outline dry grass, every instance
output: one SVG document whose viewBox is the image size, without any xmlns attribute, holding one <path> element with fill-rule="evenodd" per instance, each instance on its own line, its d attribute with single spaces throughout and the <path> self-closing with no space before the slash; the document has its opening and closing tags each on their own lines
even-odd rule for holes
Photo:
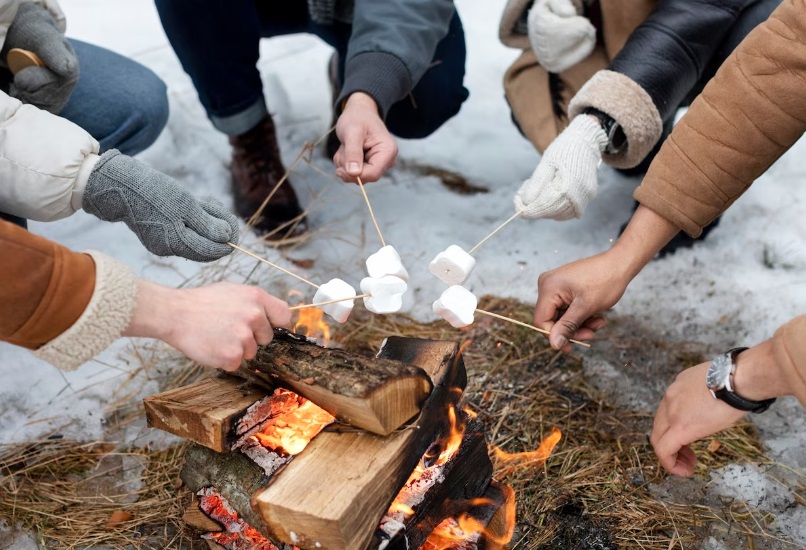
<svg viewBox="0 0 806 550">
<path fill-rule="evenodd" d="M 493 319 L 481 319 L 468 330 L 458 331 L 441 322 L 424 325 L 402 316 L 374 316 L 357 307 L 350 322 L 335 329 L 335 338 L 354 351 L 374 354 L 383 338 L 393 335 L 472 342 L 463 353 L 469 374 L 467 401 L 484 422 L 490 443 L 511 453 L 534 450 L 554 426 L 564 434 L 552 457 L 541 467 L 507 471 L 504 479 L 518 494 L 518 526 L 512 548 L 547 549 L 606 548 L 689 549 L 706 534 L 731 529 L 740 548 L 786 548 L 791 546 L 770 528 L 775 518 L 739 503 L 707 502 L 703 489 L 707 471 L 735 462 L 769 463 L 750 424 L 743 424 L 695 446 L 700 458 L 695 485 L 688 498 L 657 498 L 652 488 L 664 481 L 647 440 L 652 415 L 612 404 L 585 378 L 580 357 L 559 355 L 547 347 L 545 339 L 528 330 Z M 127 448 L 104 442 L 84 443 L 47 439 L 24 444 L 0 446 L 0 516 L 35 534 L 47 548 L 77 548 L 101 545 L 111 548 L 207 548 L 183 527 L 180 517 L 190 497 L 177 481 L 184 445 L 159 450 Z M 159 345 L 133 350 L 150 379 L 160 379 L 163 388 L 186 384 L 202 371 Z M 110 423 L 123 428 L 143 419 L 139 401 L 120 399 L 110 409 Z M 486 297 L 479 307 L 529 321 L 529 306 Z M 620 340 L 615 346 L 623 354 L 653 346 L 667 354 L 669 346 L 642 338 Z M 120 508 L 132 514 L 133 519 L 113 529 L 105 525 L 111 514 Z M 806 497 L 803 475 L 789 473 L 788 483 L 797 478 L 796 494 L 802 505 Z M 601 343 L 587 354 L 598 354 Z"/>
</svg>

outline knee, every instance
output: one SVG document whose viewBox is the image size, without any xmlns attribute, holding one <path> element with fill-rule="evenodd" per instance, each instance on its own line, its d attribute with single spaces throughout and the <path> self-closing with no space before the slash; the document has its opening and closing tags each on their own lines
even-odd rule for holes
<svg viewBox="0 0 806 550">
<path fill-rule="evenodd" d="M 143 74 L 136 79 L 132 79 L 136 84 L 129 89 L 130 97 L 134 100 L 130 107 L 130 113 L 125 124 L 129 127 L 122 132 L 124 139 L 114 146 L 126 155 L 134 155 L 146 149 L 155 142 L 167 124 L 169 113 L 169 105 L 166 84 L 150 70 L 144 69 Z"/>
<path fill-rule="evenodd" d="M 451 92 L 445 92 L 437 96 L 433 95 L 427 98 L 413 99 L 409 96 L 397 104 L 391 109 L 387 118 L 387 126 L 394 135 L 406 139 L 422 139 L 431 135 L 449 120 L 458 114 L 463 104 L 469 96 L 469 91 L 461 84 Z"/>
</svg>

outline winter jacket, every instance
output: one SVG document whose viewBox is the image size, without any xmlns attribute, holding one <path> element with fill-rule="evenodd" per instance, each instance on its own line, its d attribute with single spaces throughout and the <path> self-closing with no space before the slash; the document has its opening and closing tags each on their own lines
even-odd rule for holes
<svg viewBox="0 0 806 550">
<path fill-rule="evenodd" d="M 0 212 L 38 221 L 51 221 L 69 216 L 81 207 L 83 191 L 90 173 L 98 160 L 99 145 L 97 141 L 75 124 L 29 105 L 24 104 L 0 91 Z M 0 1 L 0 50 L 21 1 Z M 50 11 L 62 32 L 65 26 L 64 16 L 55 0 L 36 0 Z"/>
<path fill-rule="evenodd" d="M 381 114 L 384 118 L 393 104 L 407 96 L 416 85 L 432 63 L 437 46 L 447 34 L 450 22 L 455 14 L 454 0 L 354 0 L 352 23 L 352 32 L 347 51 L 344 83 L 336 104 L 341 105 L 350 94 L 357 92 L 368 93 L 378 103 Z M 316 3 L 328 3 L 335 0 L 311 0 Z"/>
<path fill-rule="evenodd" d="M 627 138 L 627 145 L 617 154 L 603 156 L 606 163 L 618 168 L 630 168 L 639 164 L 652 150 L 662 135 L 664 122 L 671 119 L 677 109 L 692 92 L 743 10 L 758 1 L 775 3 L 779 0 L 600 0 L 587 3 L 585 14 L 597 27 L 599 45 L 586 60 L 559 75 L 549 74 L 540 67 L 533 53 L 528 48 L 509 70 L 505 79 L 506 93 L 516 119 L 527 137 L 542 152 L 565 127 L 569 120 L 590 106 L 610 115 L 620 124 Z M 531 7 L 530 0 L 510 0 L 502 20 L 501 37 L 505 43 L 523 47 L 523 37 L 518 35 L 522 13 Z"/>
<path fill-rule="evenodd" d="M 0 340 L 31 349 L 39 357 L 65 370 L 73 370 L 102 351 L 118 338 L 128 325 L 133 314 L 136 295 L 136 285 L 134 275 L 128 267 L 98 252 L 84 254 L 73 252 L 60 245 L 31 233 L 11 223 L 0 220 L 0 255 L 3 259 L 0 274 Z"/>
<path fill-rule="evenodd" d="M 635 193 L 636 199 L 692 236 L 698 236 L 704 227 L 726 210 L 762 174 L 806 132 L 806 0 L 785 0 L 766 22 L 755 29 L 731 55 L 678 123 L 654 160 L 645 178 Z M 806 316 L 801 316 L 779 329 L 773 339 L 775 356 L 796 396 L 806 407 Z"/>
<path fill-rule="evenodd" d="M 83 129 L 69 121 L 30 105 L 26 105 L 0 91 L 0 212 L 38 221 L 49 221 L 67 217 L 81 208 L 83 192 L 90 174 L 98 160 L 99 143 Z"/>
</svg>

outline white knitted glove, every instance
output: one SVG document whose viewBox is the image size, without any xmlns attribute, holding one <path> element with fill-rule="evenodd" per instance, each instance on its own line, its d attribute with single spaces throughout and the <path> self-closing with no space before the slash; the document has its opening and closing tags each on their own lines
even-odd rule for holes
<svg viewBox="0 0 806 550">
<path fill-rule="evenodd" d="M 548 218 L 562 221 L 581 216 L 589 202 L 595 197 L 597 182 L 597 170 L 608 141 L 607 137 L 599 122 L 593 116 L 581 115 L 574 118 L 570 124 L 551 144 L 546 150 L 531 178 L 525 181 L 514 197 L 515 210 L 523 217 L 531 219 Z"/>
<path fill-rule="evenodd" d="M 575 65 L 590 55 L 596 45 L 596 29 L 588 19 L 578 14 L 572 0 L 536 0 L 528 15 L 528 36 L 535 55 L 541 66 L 551 73 L 559 73 Z"/>
</svg>

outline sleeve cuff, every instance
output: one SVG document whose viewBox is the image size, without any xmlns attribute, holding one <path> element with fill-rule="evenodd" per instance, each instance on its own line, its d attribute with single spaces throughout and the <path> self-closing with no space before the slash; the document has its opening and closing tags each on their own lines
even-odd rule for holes
<svg viewBox="0 0 806 550">
<path fill-rule="evenodd" d="M 609 115 L 622 127 L 627 139 L 627 144 L 618 155 L 604 154 L 603 159 L 608 165 L 622 169 L 633 168 L 642 162 L 651 151 L 662 135 L 663 123 L 658 110 L 649 94 L 637 83 L 623 74 L 607 70 L 597 72 L 579 91 L 569 104 L 569 118 L 575 117 L 591 106 Z"/>
<path fill-rule="evenodd" d="M 348 60 L 345 72 L 345 81 L 340 94 L 336 102 L 336 110 L 340 113 L 343 102 L 352 94 L 358 92 L 363 92 L 371 96 L 378 104 L 381 117 L 385 120 L 391 106 L 409 93 L 412 87 L 412 79 L 407 67 L 399 58 L 392 54 L 380 52 L 366 52 L 357 55 Z"/>
<path fill-rule="evenodd" d="M 133 314 L 136 298 L 136 278 L 128 266 L 98 252 L 90 251 L 96 270 L 96 283 L 91 299 L 85 310 L 74 324 L 63 333 L 34 352 L 36 356 L 66 371 L 74 370 L 101 352 L 118 339 L 129 324 Z"/>
</svg>

